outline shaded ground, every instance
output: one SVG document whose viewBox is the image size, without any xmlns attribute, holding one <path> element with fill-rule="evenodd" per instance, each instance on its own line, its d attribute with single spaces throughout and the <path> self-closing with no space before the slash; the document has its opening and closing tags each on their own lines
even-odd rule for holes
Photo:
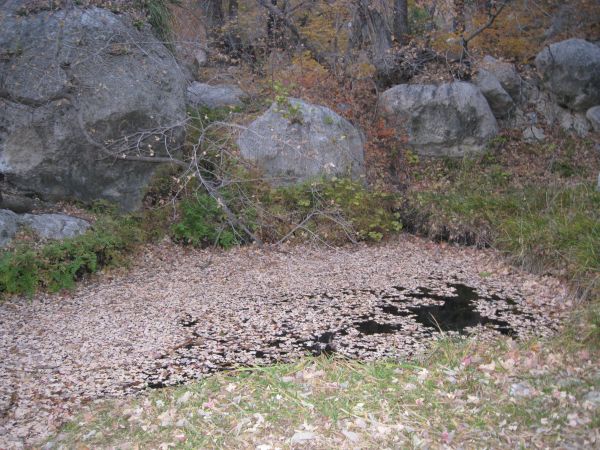
<svg viewBox="0 0 600 450">
<path fill-rule="evenodd" d="M 82 404 L 96 399 L 133 394 L 147 388 L 177 384 L 223 368 L 284 361 L 310 353 L 334 352 L 347 356 L 367 359 L 409 356 L 439 337 L 430 318 L 433 314 L 442 330 L 480 331 L 483 336 L 509 332 L 516 337 L 548 334 L 567 306 L 566 289 L 556 279 L 534 277 L 503 264 L 494 252 L 437 245 L 423 240 L 404 236 L 380 246 L 362 246 L 331 250 L 295 247 L 286 252 L 242 248 L 227 252 L 191 251 L 184 254 L 180 248 L 166 245 L 147 251 L 133 270 L 124 276 L 107 275 L 64 296 L 39 296 L 30 301 L 18 299 L 0 305 L 0 409 L 0 448 L 35 443 L 68 419 Z"/>
</svg>

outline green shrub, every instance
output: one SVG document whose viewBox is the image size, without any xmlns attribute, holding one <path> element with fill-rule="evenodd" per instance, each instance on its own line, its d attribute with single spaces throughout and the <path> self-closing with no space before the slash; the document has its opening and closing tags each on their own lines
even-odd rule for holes
<svg viewBox="0 0 600 450">
<path fill-rule="evenodd" d="M 22 293 L 30 295 L 34 293 L 39 283 L 39 275 L 38 262 L 35 254 L 32 250 L 22 247 L 12 253 L 5 253 L 0 256 L 0 292 L 5 292 L 9 294 L 18 294 Z"/>
<path fill-rule="evenodd" d="M 347 178 L 334 178 L 330 180 L 317 180 L 296 185 L 268 190 L 261 196 L 261 203 L 269 213 L 279 218 L 280 226 L 279 234 L 283 235 L 305 218 L 311 216 L 311 219 L 304 224 L 307 229 L 324 239 L 336 242 L 345 241 L 349 238 L 346 233 L 350 231 L 356 240 L 377 241 L 391 234 L 400 231 L 402 227 L 397 210 L 401 199 L 397 195 L 367 190 L 364 185 Z M 351 230 L 346 229 L 343 224 L 351 225 Z"/>
<path fill-rule="evenodd" d="M 41 288 L 53 292 L 74 287 L 75 283 L 87 274 L 92 274 L 105 267 L 119 266 L 127 263 L 129 255 L 136 246 L 144 242 L 161 237 L 159 220 L 153 220 L 153 231 L 148 231 L 145 227 L 156 215 L 146 213 L 145 215 L 133 215 L 122 217 L 107 215 L 100 217 L 90 230 L 79 236 L 59 241 L 50 242 L 40 248 L 34 248 L 25 244 L 4 252 L 0 255 L 0 294 L 24 294 L 31 295 Z M 113 210 L 109 205 L 104 205 L 98 209 Z"/>
<path fill-rule="evenodd" d="M 208 194 L 204 193 L 198 193 L 195 197 L 183 200 L 180 207 L 181 211 L 181 220 L 170 228 L 174 239 L 185 244 L 200 246 L 218 245 L 224 248 L 229 248 L 238 242 L 236 236 L 227 221 L 227 218 L 222 208 L 215 199 Z"/>
</svg>

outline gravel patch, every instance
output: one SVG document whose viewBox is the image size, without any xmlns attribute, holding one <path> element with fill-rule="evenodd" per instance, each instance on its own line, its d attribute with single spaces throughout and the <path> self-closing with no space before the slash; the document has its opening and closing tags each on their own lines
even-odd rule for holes
<svg viewBox="0 0 600 450">
<path fill-rule="evenodd" d="M 421 351 L 445 333 L 475 334 L 482 339 L 503 333 L 519 338 L 552 334 L 569 305 L 567 289 L 557 279 L 533 276 L 504 264 L 495 252 L 436 244 L 406 235 L 377 246 L 361 245 L 336 249 L 297 247 L 274 250 L 246 247 L 226 251 L 185 249 L 164 243 L 141 254 L 134 268 L 124 275 L 106 274 L 63 295 L 39 295 L 32 300 L 14 299 L 0 305 L 0 448 L 16 448 L 34 444 L 58 428 L 84 404 L 101 398 L 133 395 L 147 389 L 183 383 L 215 371 L 233 367 L 287 361 L 307 354 L 336 353 L 349 357 L 370 360 L 380 358 L 405 358 Z"/>
</svg>

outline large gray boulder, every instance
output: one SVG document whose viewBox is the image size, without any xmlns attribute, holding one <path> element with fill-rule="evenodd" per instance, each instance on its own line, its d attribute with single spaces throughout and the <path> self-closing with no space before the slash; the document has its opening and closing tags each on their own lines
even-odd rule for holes
<svg viewBox="0 0 600 450">
<path fill-rule="evenodd" d="M 512 98 L 502 86 L 496 76 L 484 69 L 480 69 L 474 78 L 474 83 L 480 90 L 488 102 L 496 118 L 505 118 L 509 116 L 514 109 L 514 102 Z"/>
<path fill-rule="evenodd" d="M 399 136 L 407 139 L 408 145 L 421 155 L 436 156 L 462 156 L 466 154 L 482 151 L 489 140 L 498 133 L 498 125 L 488 103 L 478 88 L 471 84 L 462 82 L 438 85 L 399 85 L 387 90 L 381 95 L 380 102 L 381 110 L 388 123 L 395 127 Z"/>
<path fill-rule="evenodd" d="M 358 178 L 364 175 L 364 159 L 363 136 L 354 126 L 333 111 L 325 107 L 311 104 L 297 99 L 290 99 L 284 104 L 273 103 L 269 110 L 253 122 L 239 137 L 238 143 L 242 156 L 246 159 L 254 162 L 272 182 L 278 184 L 302 181 L 320 176 L 347 175 Z"/>
<path fill-rule="evenodd" d="M 187 97 L 189 105 L 195 107 L 203 106 L 211 109 L 242 105 L 247 96 L 238 86 L 226 84 L 220 85 L 211 85 L 193 81 L 187 89 Z"/>
<path fill-rule="evenodd" d="M 584 112 L 589 108 L 600 103 L 600 47 L 581 39 L 571 39 L 549 45 L 536 56 L 535 63 L 542 80 L 544 88 L 552 93 L 559 105 L 577 112 Z"/>
<path fill-rule="evenodd" d="M 174 151 L 182 144 L 183 128 L 179 126 L 185 119 L 185 81 L 172 55 L 147 27 L 138 30 L 126 14 L 118 15 L 104 9 L 75 7 L 56 11 L 42 11 L 23 16 L 6 7 L 0 20 L 0 171 L 10 186 L 26 194 L 33 194 L 50 201 L 77 199 L 86 202 L 103 199 L 119 203 L 123 209 L 132 210 L 140 205 L 145 189 L 157 167 L 156 163 L 116 160 L 113 154 L 121 154 L 127 150 L 143 156 L 161 155 L 165 150 L 165 143 Z"/>
<path fill-rule="evenodd" d="M 497 79 L 502 87 L 511 97 L 517 103 L 521 101 L 523 86 L 523 81 L 516 69 L 514 65 L 508 62 L 501 61 L 487 54 L 478 65 L 479 69 L 486 71 Z"/>
</svg>

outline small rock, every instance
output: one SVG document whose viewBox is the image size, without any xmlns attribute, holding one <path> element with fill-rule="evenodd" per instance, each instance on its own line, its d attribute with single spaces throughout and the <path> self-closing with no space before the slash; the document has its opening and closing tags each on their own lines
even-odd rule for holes
<svg viewBox="0 0 600 450">
<path fill-rule="evenodd" d="M 571 377 L 567 377 L 569 378 L 565 378 L 558 380 L 557 385 L 562 388 L 570 388 L 578 385 L 581 384 L 581 380 Z"/>
<path fill-rule="evenodd" d="M 18 227 L 18 215 L 10 210 L 1 209 L 0 212 L 0 248 L 6 246 L 14 237 L 17 231 Z"/>
<path fill-rule="evenodd" d="M 194 65 L 196 70 L 198 70 L 202 67 L 203 67 L 207 64 L 208 58 L 206 51 L 202 49 L 198 49 L 194 54 Z"/>
<path fill-rule="evenodd" d="M 316 438 L 316 434 L 312 432 L 307 431 L 303 431 L 301 432 L 297 432 L 292 436 L 291 440 L 291 444 L 295 444 L 307 441 L 313 440 Z"/>
<path fill-rule="evenodd" d="M 170 409 L 158 416 L 158 418 L 162 427 L 168 427 L 173 425 L 174 421 L 174 419 L 175 411 Z"/>
<path fill-rule="evenodd" d="M 359 434 L 356 433 L 351 431 L 346 430 L 342 430 L 342 433 L 349 441 L 354 442 L 358 442 L 359 438 Z"/>
<path fill-rule="evenodd" d="M 176 427 L 181 428 L 185 428 L 189 426 L 189 421 L 186 419 L 180 419 L 175 423 Z"/>
<path fill-rule="evenodd" d="M 573 113 L 569 111 L 563 110 L 559 116 L 559 122 L 562 129 L 566 131 L 574 133 L 581 137 L 586 137 L 590 129 L 590 123 L 586 117 L 583 113 Z"/>
<path fill-rule="evenodd" d="M 510 396 L 517 397 L 528 398 L 533 396 L 534 392 L 533 388 L 526 383 L 513 383 L 510 388 Z"/>
<path fill-rule="evenodd" d="M 538 116 L 536 112 L 529 112 L 525 114 L 525 117 L 529 124 L 533 125 L 537 124 L 538 120 Z"/>
<path fill-rule="evenodd" d="M 600 407 L 600 391 L 590 391 L 585 395 L 583 399 L 585 402 L 589 402 L 591 404 L 595 407 Z"/>
<path fill-rule="evenodd" d="M 544 131 L 541 129 L 537 127 L 533 126 L 526 128 L 523 133 L 523 137 L 525 141 L 529 142 L 544 141 L 546 137 Z"/>
<path fill-rule="evenodd" d="M 242 106 L 244 100 L 247 96 L 238 86 L 225 84 L 219 85 L 210 85 L 205 83 L 193 82 L 187 89 L 187 100 L 190 105 L 194 107 L 203 106 L 209 108 L 221 108 L 233 106 Z"/>
<path fill-rule="evenodd" d="M 515 102 L 519 102 L 522 95 L 523 81 L 516 69 L 514 65 L 508 62 L 501 61 L 487 54 L 483 59 L 479 65 L 480 69 L 485 70 L 497 78 L 503 88 Z"/>
<path fill-rule="evenodd" d="M 591 108 L 586 112 L 586 117 L 590 123 L 592 127 L 595 132 L 600 132 L 600 106 L 595 106 Z"/>
<path fill-rule="evenodd" d="M 63 239 L 76 236 L 84 233 L 90 226 L 89 222 L 78 218 L 62 214 L 24 214 L 19 217 L 19 224 L 29 227 L 42 238 L 47 239 Z"/>
<path fill-rule="evenodd" d="M 94 429 L 83 436 L 83 441 L 88 440 L 95 436 L 96 435 L 96 431 Z"/>
<path fill-rule="evenodd" d="M 183 405 L 185 404 L 192 398 L 193 394 L 192 392 L 188 391 L 187 391 L 176 401 L 177 405 Z"/>
</svg>

